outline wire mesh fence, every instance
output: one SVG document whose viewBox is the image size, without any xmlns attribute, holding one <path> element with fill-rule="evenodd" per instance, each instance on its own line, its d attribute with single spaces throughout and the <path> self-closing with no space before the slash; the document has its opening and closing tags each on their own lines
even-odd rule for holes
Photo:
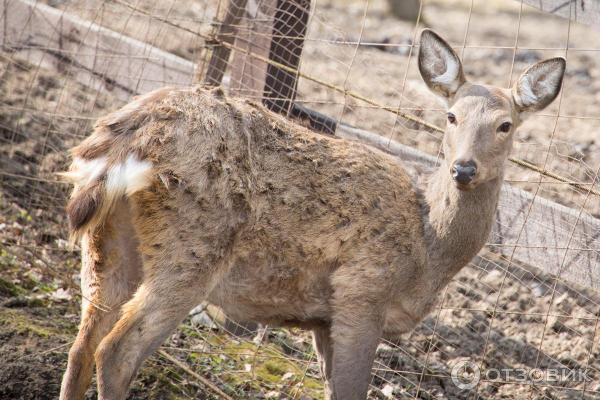
<svg viewBox="0 0 600 400">
<path fill-rule="evenodd" d="M 528 65 L 545 58 L 562 55 L 568 62 L 562 93 L 553 106 L 529 118 L 520 128 L 506 179 L 512 185 L 506 192 L 500 215 L 487 247 L 443 291 L 437 307 L 414 331 L 394 341 L 381 340 L 371 380 L 370 398 L 600 398 L 599 291 L 600 143 L 597 134 L 600 127 L 600 64 L 597 28 L 533 9 L 524 2 L 504 0 L 423 0 L 415 21 L 397 20 L 384 0 L 262 0 L 137 2 L 120 0 L 38 2 L 14 0 L 4 2 L 0 80 L 0 258 L 2 307 L 13 307 L 24 296 L 27 308 L 35 301 L 65 311 L 72 326 L 78 315 L 64 300 L 78 296 L 77 255 L 67 249 L 63 206 L 69 189 L 54 176 L 69 165 L 67 150 L 91 132 L 95 118 L 119 107 L 134 95 L 163 85 L 224 84 L 232 94 L 251 98 L 329 135 L 345 127 L 378 134 L 384 147 L 398 142 L 432 156 L 433 162 L 442 155 L 440 147 L 445 111 L 421 82 L 416 62 L 418 32 L 426 25 L 440 31 L 460 53 L 468 79 L 508 88 Z M 165 373 L 142 374 L 134 388 L 134 396 L 147 397 L 158 385 L 187 398 L 214 396 L 189 371 L 212 381 L 233 398 L 321 398 L 322 383 L 309 333 L 295 329 L 273 329 L 229 320 L 213 307 L 199 307 L 161 350 L 185 364 L 189 372 L 157 355 L 148 365 Z M 474 386 L 458 387 L 451 376 L 460 367 L 480 377 Z M 54 348 L 42 348 L 65 362 L 69 334 L 64 334 Z M 566 6 L 574 19 L 585 2 L 570 1 Z M 414 174 L 426 166 L 408 163 Z M 16 364 L 30 355 L 20 355 L 8 361 Z"/>
</svg>

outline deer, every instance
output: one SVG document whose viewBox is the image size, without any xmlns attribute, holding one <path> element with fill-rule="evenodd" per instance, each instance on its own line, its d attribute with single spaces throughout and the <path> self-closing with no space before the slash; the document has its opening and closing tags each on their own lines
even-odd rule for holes
<svg viewBox="0 0 600 400">
<path fill-rule="evenodd" d="M 411 331 L 435 305 L 439 292 L 483 248 L 493 225 L 505 168 L 518 126 L 527 115 L 548 106 L 559 94 L 566 65 L 564 58 L 552 58 L 529 66 L 510 89 L 467 82 L 461 61 L 452 47 L 433 30 L 422 30 L 417 64 L 425 85 L 447 105 L 447 122 L 442 143 L 444 158 L 423 185 L 412 179 L 397 158 L 360 142 L 314 132 L 251 101 L 229 97 L 221 90 L 198 87 L 160 89 L 138 97 L 117 111 L 99 119 L 92 134 L 72 150 L 73 162 L 65 177 L 75 185 L 66 208 L 72 240 L 80 243 L 82 310 L 79 332 L 70 350 L 60 393 L 60 399 L 83 399 L 96 366 L 99 399 L 124 399 L 141 363 L 159 347 L 195 306 L 205 300 L 221 308 L 231 319 L 280 326 L 294 326 L 311 330 L 327 400 L 365 400 L 379 340 Z"/>
</svg>

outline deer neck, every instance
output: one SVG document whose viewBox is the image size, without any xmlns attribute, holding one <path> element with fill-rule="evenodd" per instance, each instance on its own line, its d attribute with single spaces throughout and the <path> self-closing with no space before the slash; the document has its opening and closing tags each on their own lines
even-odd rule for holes
<svg viewBox="0 0 600 400">
<path fill-rule="evenodd" d="M 439 289 L 449 282 L 451 278 L 475 256 L 486 243 L 494 221 L 502 180 L 502 175 L 495 179 L 481 184 L 471 191 L 462 191 L 457 188 L 448 171 L 448 167 L 443 161 L 441 166 L 430 178 L 424 197 L 424 230 L 428 253 L 428 266 L 431 273 L 430 280 Z"/>
</svg>

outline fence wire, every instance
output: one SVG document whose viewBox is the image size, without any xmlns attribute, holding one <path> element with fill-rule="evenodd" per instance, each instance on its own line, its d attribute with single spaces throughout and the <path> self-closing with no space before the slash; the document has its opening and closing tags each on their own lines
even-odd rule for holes
<svg viewBox="0 0 600 400">
<path fill-rule="evenodd" d="M 271 108 L 329 132 L 341 125 L 356 127 L 419 150 L 434 157 L 441 157 L 441 132 L 446 113 L 422 83 L 416 63 L 418 32 L 426 25 L 441 33 L 459 51 L 468 79 L 508 88 L 528 65 L 545 58 L 562 55 L 568 61 L 561 97 L 549 108 L 529 118 L 520 128 L 505 179 L 525 201 L 513 220 L 499 220 L 486 248 L 442 291 L 437 308 L 412 332 L 394 341 L 381 340 L 372 374 L 369 398 L 432 398 L 465 399 L 526 398 L 545 399 L 600 398 L 599 292 L 564 277 L 577 264 L 599 269 L 600 231 L 579 231 L 582 222 L 600 219 L 600 138 L 600 64 L 597 29 L 544 13 L 516 0 L 423 0 L 415 23 L 394 18 L 385 0 L 251 0 L 213 1 L 75 0 L 39 2 L 13 0 L 4 4 L 0 79 L 0 317 L 19 297 L 61 310 L 72 327 L 79 316 L 70 299 L 79 297 L 78 255 L 68 250 L 64 204 L 69 189 L 54 176 L 69 165 L 67 150 L 91 132 L 96 118 L 126 103 L 131 96 L 159 86 L 222 82 L 232 94 L 262 101 Z M 234 398 L 322 398 L 322 382 L 309 333 L 296 329 L 278 329 L 231 321 L 213 306 L 199 306 L 161 349 Z M 180 396 L 194 398 L 219 397 L 167 358 L 154 356 L 134 385 L 134 396 L 147 399 L 158 385 Z M 476 386 L 462 390 L 454 384 L 450 373 L 462 362 L 480 370 L 481 378 Z M 537 207 L 547 199 L 571 209 L 568 218 L 553 220 Z M 60 343 L 36 348 L 35 353 L 55 355 L 65 366 L 69 334 Z M 521 379 L 520 371 L 551 371 L 568 373 L 567 379 Z M 554 259 L 555 269 L 522 263 L 523 252 Z M 554 233 L 554 242 L 531 242 L 528 233 L 536 229 Z M 579 2 L 568 2 L 574 14 Z"/>
</svg>

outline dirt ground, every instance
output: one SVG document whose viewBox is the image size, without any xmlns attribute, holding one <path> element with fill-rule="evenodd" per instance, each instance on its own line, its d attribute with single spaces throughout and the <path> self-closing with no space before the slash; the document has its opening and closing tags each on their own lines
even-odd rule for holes
<svg viewBox="0 0 600 400">
<path fill-rule="evenodd" d="M 78 255 L 67 248 L 63 207 L 68 188 L 57 182 L 54 172 L 64 170 L 68 162 L 66 150 L 90 132 L 95 118 L 119 106 L 120 102 L 75 83 L 68 73 L 54 74 L 14 60 L 8 52 L 0 56 L 0 399 L 56 399 L 69 345 L 75 337 L 79 314 Z M 440 306 L 415 331 L 393 342 L 381 341 L 370 393 L 372 399 L 396 398 L 451 399 L 600 399 L 600 296 L 549 277 L 532 268 L 510 263 L 491 253 L 484 253 L 454 279 L 442 296 Z M 558 103 L 526 122 L 521 129 L 514 155 L 542 165 L 547 160 L 547 168 L 578 181 L 590 182 L 600 162 L 599 114 L 600 104 L 600 57 L 591 50 L 598 47 L 598 30 L 557 19 L 525 7 L 519 24 L 520 3 L 498 0 L 473 2 L 456 0 L 426 2 L 423 11 L 424 23 L 440 32 L 459 48 L 467 37 L 463 56 L 466 74 L 474 80 L 506 86 L 531 62 L 562 54 L 569 35 L 568 69 L 557 121 Z M 412 42 L 414 25 L 391 18 L 383 0 L 371 1 L 363 23 L 365 0 L 332 0 L 316 2 L 302 64 L 302 71 L 364 95 L 384 105 L 405 108 L 440 126 L 445 115 L 419 79 L 414 58 L 403 45 Z M 261 342 L 253 333 L 230 335 L 222 328 L 209 327 L 205 319 L 191 316 L 162 348 L 237 399 L 320 399 L 321 383 L 308 333 L 295 330 L 269 330 Z M 352 98 L 341 96 L 301 79 L 298 98 L 306 104 L 350 124 L 394 138 L 436 155 L 440 138 L 434 133 L 416 129 L 388 112 L 369 107 Z M 138 15 L 134 15 L 112 2 L 57 1 L 51 4 L 195 61 L 202 56 L 202 42 Z M 157 354 L 147 361 L 133 386 L 131 399 L 215 398 L 196 379 Z M 466 359 L 487 370 L 504 368 L 588 370 L 588 381 L 550 380 L 534 385 L 512 379 L 494 379 L 494 374 L 471 390 L 459 390 L 449 377 L 453 366 Z M 214 3 L 184 0 L 161 3 L 140 2 L 138 6 L 188 27 L 208 31 Z M 571 206 L 581 206 L 584 197 L 579 191 L 554 183 L 545 183 L 538 194 Z M 537 174 L 511 166 L 508 179 L 523 188 L 533 189 Z M 588 213 L 600 217 L 600 202 L 594 200 L 585 206 Z M 529 48 L 512 53 L 518 28 L 518 46 Z M 373 45 L 339 44 L 359 40 Z M 513 55 L 515 59 L 513 75 L 509 80 Z M 92 388 L 87 398 L 96 397 Z"/>
</svg>

